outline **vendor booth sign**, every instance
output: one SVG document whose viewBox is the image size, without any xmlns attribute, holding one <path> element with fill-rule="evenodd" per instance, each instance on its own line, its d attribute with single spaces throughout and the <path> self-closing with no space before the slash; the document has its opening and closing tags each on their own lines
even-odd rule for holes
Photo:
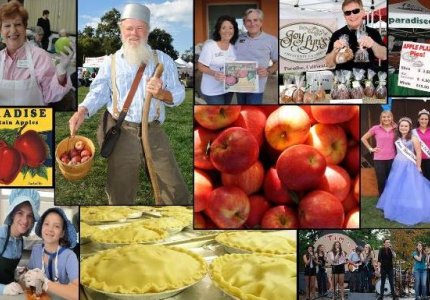
<svg viewBox="0 0 430 300">
<path fill-rule="evenodd" d="M 299 19 L 295 20 L 281 20 L 279 37 L 281 62 L 280 63 L 280 73 L 295 71 L 294 72 L 323 70 L 327 68 L 325 61 L 325 57 L 329 42 L 333 32 L 337 29 L 337 19 Z"/>
<path fill-rule="evenodd" d="M 425 91 L 430 91 L 430 44 L 417 43 L 405 41 L 402 46 L 399 73 L 399 77 L 398 86 Z"/>
<path fill-rule="evenodd" d="M 416 0 L 408 0 L 398 3 L 389 5 L 389 15 L 388 22 L 390 28 L 419 28 L 430 29 L 430 9 L 422 5 Z"/>
<path fill-rule="evenodd" d="M 103 57 L 86 57 L 85 60 L 83 67 L 88 68 L 92 68 L 90 67 L 96 68 L 100 68 L 105 58 L 105 56 L 101 56 Z"/>
</svg>

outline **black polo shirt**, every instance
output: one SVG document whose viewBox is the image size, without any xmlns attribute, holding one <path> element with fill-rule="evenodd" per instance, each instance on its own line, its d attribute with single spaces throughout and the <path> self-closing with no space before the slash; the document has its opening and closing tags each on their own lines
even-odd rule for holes
<svg viewBox="0 0 430 300">
<path fill-rule="evenodd" d="M 389 248 L 381 247 L 378 254 L 378 262 L 382 263 L 381 264 L 381 268 L 385 270 L 389 270 L 393 268 L 393 255 L 391 249 Z"/>
<path fill-rule="evenodd" d="M 349 45 L 355 56 L 355 54 L 359 48 L 359 47 L 356 35 L 356 30 L 350 30 L 347 25 L 334 32 L 330 40 L 328 47 L 327 54 L 333 51 L 334 42 L 336 41 L 344 34 L 348 35 L 349 39 Z M 345 70 L 351 70 L 354 68 L 365 69 L 365 70 L 369 69 L 378 70 L 378 60 L 375 56 L 372 49 L 368 48 L 369 58 L 370 63 L 355 63 L 353 59 L 345 63 L 336 65 L 336 70 L 340 69 Z M 377 30 L 366 26 L 366 31 L 371 38 L 377 43 L 384 46 L 381 36 Z"/>
</svg>

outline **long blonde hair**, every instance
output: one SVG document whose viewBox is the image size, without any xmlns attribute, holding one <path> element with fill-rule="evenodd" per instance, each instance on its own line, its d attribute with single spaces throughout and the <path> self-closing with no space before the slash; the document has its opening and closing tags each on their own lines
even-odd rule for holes
<svg viewBox="0 0 430 300">
<path fill-rule="evenodd" d="M 385 110 L 381 112 L 379 122 L 380 120 L 380 124 L 382 127 L 382 117 L 385 113 L 386 114 L 390 115 L 392 120 L 391 122 L 391 126 L 396 129 L 397 125 L 394 121 L 394 117 L 392 112 L 389 110 Z"/>
</svg>

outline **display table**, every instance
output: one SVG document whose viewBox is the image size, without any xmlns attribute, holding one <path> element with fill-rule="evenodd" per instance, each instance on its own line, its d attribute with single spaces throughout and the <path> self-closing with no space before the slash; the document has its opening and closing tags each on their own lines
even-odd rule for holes
<svg viewBox="0 0 430 300">
<path fill-rule="evenodd" d="M 398 84 L 398 78 L 399 76 L 398 72 L 393 73 L 389 74 L 389 80 L 388 84 L 389 94 L 390 97 L 400 96 L 417 97 L 426 97 L 430 96 L 430 92 L 426 92 L 424 91 L 412 89 L 404 87 L 399 87 Z"/>
</svg>

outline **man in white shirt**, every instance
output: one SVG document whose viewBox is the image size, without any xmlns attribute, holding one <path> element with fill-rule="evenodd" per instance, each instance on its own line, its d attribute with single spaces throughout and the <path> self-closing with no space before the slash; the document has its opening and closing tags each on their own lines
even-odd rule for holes
<svg viewBox="0 0 430 300">
<path fill-rule="evenodd" d="M 160 125 L 165 121 L 165 106 L 176 106 L 182 103 L 185 97 L 185 91 L 179 80 L 176 66 L 171 58 L 166 54 L 158 50 L 154 53 L 147 44 L 150 21 L 150 11 L 146 6 L 139 4 L 126 4 L 119 23 L 123 46 L 114 55 L 105 57 L 104 61 L 85 99 L 79 106 L 78 110 L 69 121 L 70 131 L 73 136 L 86 117 L 91 117 L 101 108 L 106 106 L 107 110 L 104 117 L 100 123 L 98 131 L 98 141 L 101 146 L 105 134 L 115 123 L 123 106 L 138 68 L 140 64 L 147 64 L 122 126 L 121 135 L 112 153 L 108 158 L 108 165 L 106 191 L 110 204 L 119 204 L 126 205 L 133 204 L 139 187 L 139 175 L 141 163 L 145 163 L 141 140 L 141 124 L 145 95 L 150 92 L 153 96 L 151 100 L 148 123 L 150 146 L 153 154 L 154 166 L 162 202 L 157 204 L 191 204 L 191 198 L 170 147 L 168 139 Z M 159 79 L 151 77 L 154 72 L 157 59 L 164 67 L 163 75 Z"/>
</svg>

